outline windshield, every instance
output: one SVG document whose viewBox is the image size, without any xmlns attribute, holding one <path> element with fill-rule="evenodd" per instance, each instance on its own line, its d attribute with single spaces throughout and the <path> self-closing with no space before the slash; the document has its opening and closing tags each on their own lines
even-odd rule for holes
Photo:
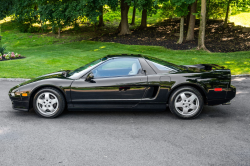
<svg viewBox="0 0 250 166">
<path fill-rule="evenodd" d="M 75 70 L 70 71 L 67 76 L 69 77 L 74 75 L 78 75 L 82 74 L 86 71 L 93 68 L 98 65 L 102 62 L 107 59 L 106 57 L 104 58 L 102 58 L 95 61 L 89 63 Z"/>
</svg>

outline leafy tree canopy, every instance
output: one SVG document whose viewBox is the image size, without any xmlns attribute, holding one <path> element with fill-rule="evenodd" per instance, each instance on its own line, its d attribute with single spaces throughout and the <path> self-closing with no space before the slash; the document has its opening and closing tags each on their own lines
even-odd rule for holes
<svg viewBox="0 0 250 166">
<path fill-rule="evenodd" d="M 178 16 L 180 17 L 185 16 L 188 14 L 189 10 L 188 11 L 188 6 L 195 2 L 195 0 L 171 0 L 172 5 L 176 7 L 175 8 L 174 13 Z"/>
</svg>

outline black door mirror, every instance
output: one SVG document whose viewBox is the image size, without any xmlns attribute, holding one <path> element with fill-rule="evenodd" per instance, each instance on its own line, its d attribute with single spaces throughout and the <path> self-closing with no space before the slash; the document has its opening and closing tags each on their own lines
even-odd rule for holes
<svg viewBox="0 0 250 166">
<path fill-rule="evenodd" d="M 92 82 L 94 78 L 94 74 L 92 73 L 93 72 L 89 73 L 86 79 L 85 80 L 85 81 Z"/>
</svg>

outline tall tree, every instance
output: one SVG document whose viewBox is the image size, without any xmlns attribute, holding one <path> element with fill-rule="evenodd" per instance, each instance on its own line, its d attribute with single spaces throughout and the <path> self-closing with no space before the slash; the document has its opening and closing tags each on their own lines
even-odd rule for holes
<svg viewBox="0 0 250 166">
<path fill-rule="evenodd" d="M 181 16 L 180 23 L 180 36 L 178 42 L 177 40 L 177 44 L 182 44 L 184 37 L 184 16 Z"/>
<path fill-rule="evenodd" d="M 132 18 L 131 25 L 135 25 L 135 20 L 136 10 L 136 6 L 133 7 L 133 11 Z"/>
<path fill-rule="evenodd" d="M 180 36 L 178 42 L 177 40 L 177 44 L 182 44 L 184 36 L 184 17 L 188 15 L 189 9 L 188 11 L 188 6 L 195 2 L 195 0 L 172 0 L 171 2 L 175 7 L 175 11 L 174 11 L 177 16 L 181 17 L 180 22 Z"/>
<path fill-rule="evenodd" d="M 100 27 L 104 26 L 103 15 L 103 6 L 101 6 L 100 9 L 99 22 L 98 27 Z"/>
<path fill-rule="evenodd" d="M 224 23 L 223 28 L 227 28 L 228 24 L 228 17 L 229 11 L 231 0 L 228 0 L 227 5 L 226 15 Z"/>
<path fill-rule="evenodd" d="M 147 27 L 147 16 L 149 15 L 156 14 L 158 7 L 158 0 L 138 0 L 138 3 L 137 1 L 139 11 L 142 11 L 142 15 L 140 28 L 144 29 L 145 28 Z"/>
<path fill-rule="evenodd" d="M 206 14 L 206 20 L 210 19 L 209 18 L 209 14 L 210 6 L 210 1 L 212 0 L 208 0 L 206 7 L 206 11 L 207 9 Z"/>
<path fill-rule="evenodd" d="M 186 21 L 186 25 L 189 26 L 190 17 L 191 11 L 191 6 L 193 5 L 189 5 L 188 8 L 188 13 L 184 21 Z"/>
<path fill-rule="evenodd" d="M 75 22 L 76 18 L 78 18 L 83 12 L 82 7 L 83 9 L 83 4 L 81 0 L 53 0 L 49 1 L 45 0 L 40 0 L 39 2 L 38 9 L 38 13 L 39 11 L 41 21 L 45 23 L 48 21 L 51 22 L 53 30 L 56 28 L 58 29 L 58 37 L 60 37 L 62 28 L 65 26 L 70 25 Z"/>
<path fill-rule="evenodd" d="M 38 2 L 35 0 L 14 0 L 13 3 L 14 3 L 12 8 L 13 8 L 12 10 L 14 14 L 14 17 L 18 25 L 19 30 L 22 32 L 26 32 L 30 31 L 31 28 L 33 23 L 37 23 L 39 21 L 37 15 L 37 9 L 34 7 L 36 7 Z"/>
<path fill-rule="evenodd" d="M 104 15 L 104 5 L 108 5 L 112 10 L 116 10 L 116 9 L 118 6 L 118 0 L 79 0 L 84 4 L 83 7 L 82 6 L 83 10 L 82 16 L 83 16 L 87 17 L 90 22 L 96 24 L 99 22 L 98 27 L 104 26 L 103 13 Z M 99 20 L 96 19 L 99 17 Z"/>
<path fill-rule="evenodd" d="M 140 28 L 142 29 L 147 27 L 147 9 L 143 9 L 142 11 L 142 15 Z"/>
<path fill-rule="evenodd" d="M 206 0 L 201 0 L 201 9 L 200 24 L 199 32 L 198 45 L 197 49 L 202 50 L 206 50 L 208 51 L 206 47 L 205 46 L 205 34 L 206 18 Z"/>
<path fill-rule="evenodd" d="M 187 41 L 194 40 L 194 33 L 195 21 L 195 17 L 194 13 L 196 13 L 197 4 L 197 0 L 191 5 L 190 14 L 189 22 L 188 26 L 188 30 L 186 39 Z"/>
<path fill-rule="evenodd" d="M 128 19 L 129 4 L 125 1 L 127 0 L 121 0 L 121 18 L 120 27 L 120 31 L 119 35 L 122 35 L 131 34 L 131 32 L 129 28 Z"/>
</svg>

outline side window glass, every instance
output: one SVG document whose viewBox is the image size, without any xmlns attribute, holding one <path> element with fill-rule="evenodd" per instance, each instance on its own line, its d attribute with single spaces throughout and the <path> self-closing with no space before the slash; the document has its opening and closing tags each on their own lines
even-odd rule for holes
<svg viewBox="0 0 250 166">
<path fill-rule="evenodd" d="M 154 62 L 151 62 L 154 66 L 158 68 L 158 70 L 162 70 L 169 71 L 174 70 L 170 68 L 169 67 L 158 64 Z"/>
<path fill-rule="evenodd" d="M 141 70 L 141 66 L 138 59 L 134 58 L 120 58 L 118 59 L 114 59 L 110 60 L 103 64 L 99 66 L 95 69 L 92 71 L 94 75 L 95 78 L 110 77 L 129 76 L 133 76 L 139 74 Z"/>
<path fill-rule="evenodd" d="M 175 70 L 171 68 L 166 65 L 163 65 L 152 61 L 146 60 L 149 62 L 157 68 L 158 70 L 163 71 L 175 71 Z"/>
</svg>

